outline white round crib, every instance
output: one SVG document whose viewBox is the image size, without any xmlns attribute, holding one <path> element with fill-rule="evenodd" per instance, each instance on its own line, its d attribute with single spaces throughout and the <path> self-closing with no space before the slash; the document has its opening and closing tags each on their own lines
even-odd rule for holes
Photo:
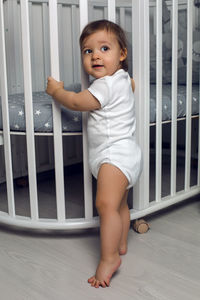
<svg viewBox="0 0 200 300">
<path fill-rule="evenodd" d="M 200 141 L 198 132 L 200 127 L 199 112 L 199 77 L 195 84 L 192 80 L 192 60 L 196 59 L 192 53 L 194 23 L 200 16 L 191 0 L 183 0 L 178 6 L 177 1 L 160 1 L 134 0 L 120 1 L 110 0 L 106 1 L 70 0 L 34 0 L 6 1 L 0 0 L 0 84 L 2 127 L 0 131 L 0 222 L 11 226 L 30 229 L 68 230 L 89 228 L 99 226 L 99 220 L 94 206 L 95 184 L 88 169 L 87 148 L 87 113 L 82 114 L 82 126 L 70 131 L 67 123 L 63 129 L 62 108 L 52 101 L 52 129 L 49 129 L 50 119 L 44 122 L 46 130 L 35 130 L 35 118 L 40 117 L 43 107 L 35 108 L 33 100 L 37 92 L 45 90 L 46 78 L 50 74 L 58 80 L 62 78 L 67 85 L 80 82 L 83 89 L 88 87 L 88 78 L 81 69 L 78 45 L 78 34 L 88 22 L 94 19 L 107 18 L 120 24 L 127 32 L 129 43 L 130 62 L 136 84 L 135 92 L 137 123 L 137 139 L 143 151 L 144 168 L 140 179 L 129 196 L 131 220 L 140 218 L 197 195 L 200 191 Z M 178 16 L 179 8 L 186 10 L 187 24 L 186 79 L 184 93 L 185 103 L 185 114 L 177 116 L 177 95 L 179 91 L 178 84 Z M 167 106 L 163 81 L 163 50 L 164 45 L 163 19 L 166 23 L 167 16 L 171 31 L 171 69 L 172 79 L 168 86 L 171 92 L 170 105 L 170 115 L 163 120 L 164 113 Z M 150 43 L 153 30 L 156 43 L 156 64 L 155 100 L 154 105 L 151 98 L 152 85 L 150 88 Z M 11 109 L 14 104 L 15 94 L 23 94 L 24 108 L 18 110 L 18 118 L 24 117 L 26 127 L 22 130 L 16 122 L 11 130 Z M 80 122 L 80 114 L 72 117 L 74 123 Z M 155 119 L 151 120 L 150 114 L 155 113 Z M 40 101 L 47 102 L 44 95 Z M 20 182 L 25 187 L 19 187 Z M 49 213 L 45 214 L 47 208 Z"/>
</svg>

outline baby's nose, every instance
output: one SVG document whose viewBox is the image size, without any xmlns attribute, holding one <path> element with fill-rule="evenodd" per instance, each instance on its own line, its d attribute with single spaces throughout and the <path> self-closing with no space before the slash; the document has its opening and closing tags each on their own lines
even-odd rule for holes
<svg viewBox="0 0 200 300">
<path fill-rule="evenodd" d="M 95 50 L 96 51 L 93 51 L 92 59 L 94 60 L 100 58 L 99 51 Z"/>
</svg>

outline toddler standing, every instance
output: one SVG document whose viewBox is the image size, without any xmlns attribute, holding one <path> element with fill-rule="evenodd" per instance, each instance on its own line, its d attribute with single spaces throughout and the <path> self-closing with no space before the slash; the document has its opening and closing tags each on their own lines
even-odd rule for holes
<svg viewBox="0 0 200 300">
<path fill-rule="evenodd" d="M 80 44 L 83 67 L 87 73 L 95 78 L 89 88 L 78 93 L 70 91 L 64 90 L 63 82 L 59 82 L 50 77 L 48 78 L 47 93 L 57 101 L 71 110 L 85 111 L 89 111 L 88 124 L 89 162 L 90 169 L 93 175 L 97 180 L 97 185 L 96 206 L 100 219 L 100 230 L 101 252 L 100 262 L 97 267 L 95 275 L 88 279 L 89 283 L 96 288 L 109 286 L 111 277 L 117 270 L 121 263 L 120 255 L 124 255 L 127 251 L 127 238 L 130 225 L 130 215 L 127 203 L 128 190 L 135 184 L 142 170 L 142 164 L 141 151 L 135 139 L 135 130 L 136 126 L 133 91 L 134 89 L 134 81 L 129 76 L 127 72 L 127 46 L 124 31 L 116 24 L 107 20 L 100 20 L 89 23 L 84 29 L 80 37 Z"/>
</svg>

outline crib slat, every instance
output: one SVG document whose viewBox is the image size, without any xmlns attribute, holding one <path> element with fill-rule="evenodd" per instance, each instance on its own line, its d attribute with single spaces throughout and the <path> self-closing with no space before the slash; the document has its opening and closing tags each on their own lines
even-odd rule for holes
<svg viewBox="0 0 200 300">
<path fill-rule="evenodd" d="M 61 115 L 60 106 L 55 100 L 52 104 L 53 112 L 53 120 L 54 142 L 54 148 L 55 168 L 56 190 L 57 217 L 58 221 L 65 221 L 65 202 L 64 181 L 63 158 L 63 148 L 61 119 Z M 58 31 L 57 8 L 57 0 L 49 0 L 49 14 L 50 36 L 50 52 L 51 70 L 51 74 L 55 79 L 59 81 L 60 74 L 59 69 Z"/>
<path fill-rule="evenodd" d="M 190 186 L 191 158 L 191 115 L 192 95 L 192 46 L 191 48 L 192 42 L 192 36 L 193 24 L 192 20 L 193 8 L 193 4 L 191 0 L 188 0 L 187 3 L 187 76 L 186 97 L 186 131 L 185 160 L 185 190 L 188 190 Z"/>
<path fill-rule="evenodd" d="M 136 88 L 134 93 L 135 97 L 136 114 L 137 124 L 136 136 L 143 153 L 143 171 L 139 180 L 133 190 L 134 191 L 133 208 L 139 210 L 149 207 L 149 112 L 149 107 L 150 103 L 149 100 L 150 96 L 149 85 L 149 22 L 146 20 L 149 20 L 149 1 L 145 0 L 132 0 L 132 41 L 133 47 L 132 51 L 133 61 L 133 77 L 135 81 Z"/>
<path fill-rule="evenodd" d="M 49 42 L 48 35 L 49 37 L 48 26 L 48 14 L 47 3 L 42 3 L 42 20 L 43 38 L 43 47 L 45 55 L 44 56 L 44 75 L 46 79 L 50 73 L 50 68 L 49 63 L 50 59 L 49 46 Z M 45 85 L 44 88 L 46 87 Z M 45 83 L 46 85 L 46 82 Z"/>
<path fill-rule="evenodd" d="M 92 218 L 93 214 L 93 210 L 92 191 L 92 178 L 91 174 L 89 170 L 88 159 L 88 152 L 87 131 L 87 119 L 88 115 L 87 112 L 83 112 L 82 115 L 82 120 L 83 142 L 83 165 L 84 169 L 83 173 L 84 177 L 84 202 L 85 214 L 85 218 L 88 219 Z M 79 4 L 80 14 L 80 32 L 88 22 L 88 1 L 86 0 L 81 0 Z M 81 70 L 81 77 L 82 89 L 86 89 L 87 88 L 89 83 L 88 78 L 83 69 L 82 67 Z"/>
<path fill-rule="evenodd" d="M 32 94 L 32 87 L 31 68 L 30 45 L 30 41 L 29 18 L 29 11 L 28 2 L 25 0 L 21 0 L 21 19 L 22 41 L 22 50 L 23 62 L 24 84 L 24 97 L 25 101 L 26 123 L 26 136 L 27 148 L 28 164 L 29 186 L 30 199 L 31 213 L 31 217 L 34 221 L 38 219 L 38 200 L 37 189 L 36 172 L 35 151 L 34 128 L 33 117 Z"/>
<path fill-rule="evenodd" d="M 162 1 L 158 0 L 157 0 L 156 5 L 156 60 L 157 64 L 156 69 L 156 188 L 156 199 L 155 199 L 157 202 L 161 200 L 162 177 Z"/>
<path fill-rule="evenodd" d="M 12 158 L 11 152 L 10 129 L 8 100 L 7 75 L 6 62 L 5 39 L 4 32 L 5 32 L 4 25 L 3 2 L 3 0 L 0 0 L 0 66 L 1 74 L 0 78 L 1 90 L 2 112 L 3 126 L 4 153 L 5 157 L 6 177 L 7 192 L 8 204 L 8 212 L 11 217 L 15 217 L 15 210 L 14 191 L 13 181 Z"/>
<path fill-rule="evenodd" d="M 19 41 L 18 36 L 19 32 L 18 32 L 17 28 L 20 28 L 19 24 L 19 20 L 18 16 L 20 15 L 19 8 L 17 1 L 12 1 L 10 8 L 12 7 L 12 15 L 13 19 L 12 22 L 13 22 L 12 26 L 15 26 L 12 28 L 16 28 L 15 31 L 15 33 L 13 35 L 14 41 L 14 45 L 18 45 L 15 47 L 14 48 L 14 53 L 15 57 L 14 62 L 14 69 L 15 69 L 13 81 L 15 89 L 14 87 L 14 93 L 20 93 L 22 89 L 23 83 L 23 75 L 21 71 L 20 67 L 22 63 L 21 53 L 21 49 L 20 45 L 21 41 Z M 11 64 L 11 74 L 13 71 L 13 67 Z M 21 60 L 19 64 L 19 59 Z"/>
<path fill-rule="evenodd" d="M 108 20 L 113 21 L 111 22 L 115 22 L 116 18 L 116 11 L 115 4 L 115 0 L 108 0 Z"/>
<path fill-rule="evenodd" d="M 35 66 L 36 64 L 36 59 L 35 50 L 33 44 L 34 46 L 34 38 L 32 33 L 30 36 L 31 53 L 31 60 L 32 66 Z M 34 22 L 37 22 L 37 20 L 35 20 L 35 16 L 32 16 L 32 2 L 30 2 L 28 3 L 29 9 L 29 23 L 30 29 L 34 28 Z M 32 75 L 32 88 L 34 91 L 35 86 L 38 86 L 37 81 L 38 83 L 38 79 L 37 72 L 32 72 L 31 77 Z"/>
<path fill-rule="evenodd" d="M 172 107 L 172 113 L 171 134 L 171 178 L 170 176 L 171 182 L 171 196 L 175 195 L 176 191 L 176 180 L 177 158 L 177 67 L 178 63 L 177 62 L 178 40 L 178 5 L 177 1 L 173 1 L 172 14 Z"/>
<path fill-rule="evenodd" d="M 79 23 L 78 25 L 77 22 L 73 22 L 73 21 L 71 22 L 72 30 L 72 41 L 73 61 L 73 78 L 74 82 L 79 82 L 80 80 L 79 76 L 80 72 L 79 67 L 78 61 L 79 62 L 78 58 L 80 51 L 79 53 L 79 49 L 77 46 L 77 35 Z M 71 10 L 71 20 L 78 20 L 77 19 L 78 14 L 77 11 L 77 7 L 76 5 L 72 5 Z"/>
</svg>

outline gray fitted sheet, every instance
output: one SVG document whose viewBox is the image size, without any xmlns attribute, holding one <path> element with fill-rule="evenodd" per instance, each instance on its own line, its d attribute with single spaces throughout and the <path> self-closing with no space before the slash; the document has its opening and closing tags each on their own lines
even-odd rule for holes
<svg viewBox="0 0 200 300">
<path fill-rule="evenodd" d="M 164 84 L 162 87 L 162 121 L 171 120 L 171 102 L 171 84 Z M 186 116 L 186 86 L 184 85 L 178 85 L 177 92 L 177 118 L 181 118 Z M 150 88 L 150 123 L 154 123 L 156 120 L 156 85 L 151 83 Z M 192 87 L 192 115 L 198 115 L 199 113 L 199 106 L 200 90 L 199 85 L 195 84 Z"/>
<path fill-rule="evenodd" d="M 35 132 L 52 132 L 53 128 L 52 103 L 52 98 L 44 92 L 33 92 L 33 106 L 34 128 Z M 25 121 L 24 98 L 24 94 L 9 95 L 9 107 L 10 129 L 12 131 L 25 131 Z M 67 110 L 65 107 L 61 107 L 62 117 L 62 128 L 63 132 L 82 132 L 82 117 L 81 112 Z M 171 120 L 171 84 L 165 84 L 162 88 L 162 121 Z M 178 85 L 177 108 L 177 118 L 185 117 L 186 112 L 186 85 Z M 156 85 L 151 84 L 150 89 L 150 122 L 154 123 L 156 119 Z M 200 94 L 198 85 L 193 85 L 192 90 L 192 114 L 194 115 L 199 113 L 199 100 Z M 77 92 L 80 91 L 81 87 L 79 83 L 71 85 L 66 88 Z M 0 129 L 2 129 L 2 118 L 1 97 L 0 100 Z"/>
<path fill-rule="evenodd" d="M 53 125 L 52 102 L 52 97 L 47 94 L 43 91 L 41 92 L 33 92 L 32 96 L 33 100 L 33 107 L 34 129 L 35 132 L 53 132 Z M 15 94 L 13 95 L 9 95 L 8 99 L 9 103 L 10 130 L 15 131 L 25 131 L 26 126 L 25 121 L 24 96 L 24 94 Z M 81 112 L 73 111 L 69 110 L 61 105 L 62 123 L 62 128 L 63 132 L 82 132 L 82 117 Z M 74 84 L 67 87 L 69 90 L 73 90 L 77 92 L 80 91 L 80 84 Z M 2 128 L 1 98 L 0 100 L 0 130 Z"/>
</svg>

